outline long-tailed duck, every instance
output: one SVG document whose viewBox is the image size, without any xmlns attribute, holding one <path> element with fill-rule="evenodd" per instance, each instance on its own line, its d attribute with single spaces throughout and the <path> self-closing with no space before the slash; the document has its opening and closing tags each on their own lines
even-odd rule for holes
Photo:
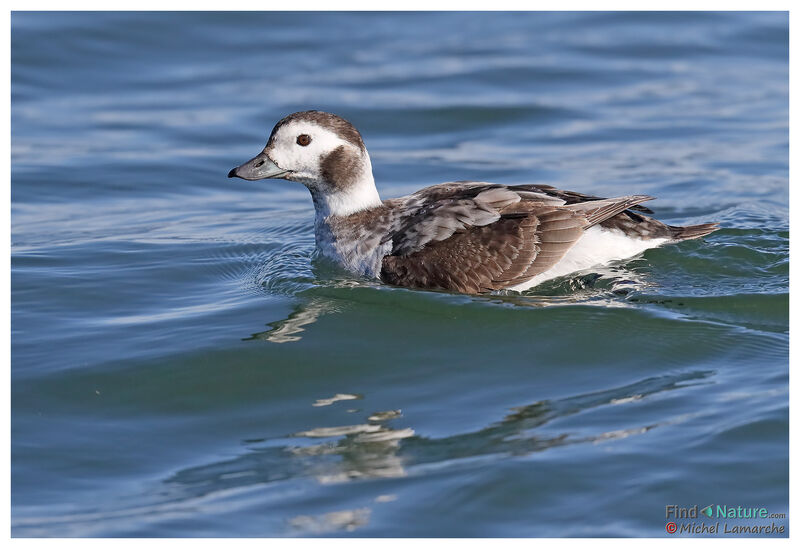
<svg viewBox="0 0 800 549">
<path fill-rule="evenodd" d="M 654 213 L 639 204 L 653 198 L 642 194 L 608 199 L 559 189 L 546 185 L 508 185 L 469 181 L 451 182 L 430 186 L 402 198 L 381 200 L 375 185 L 370 158 L 358 130 L 342 117 L 319 111 L 305 111 L 289 115 L 276 124 L 262 153 L 229 172 L 228 176 L 251 180 L 274 178 L 300 182 L 310 190 L 316 211 L 315 236 L 318 251 L 352 272 L 399 286 L 446 290 L 474 294 L 506 289 L 522 291 L 549 279 L 613 261 L 625 259 L 662 244 L 703 237 L 718 228 L 716 222 L 683 227 L 667 225 L 641 213 Z"/>
</svg>

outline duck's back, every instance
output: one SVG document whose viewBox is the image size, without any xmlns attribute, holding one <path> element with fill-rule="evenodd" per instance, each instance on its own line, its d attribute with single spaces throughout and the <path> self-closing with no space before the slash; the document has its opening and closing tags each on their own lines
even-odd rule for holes
<svg viewBox="0 0 800 549">
<path fill-rule="evenodd" d="M 476 182 L 457 182 L 433 186 L 388 204 L 393 221 L 381 244 L 392 243 L 381 262 L 380 278 L 388 283 L 413 287 L 475 293 L 504 289 L 523 290 L 549 279 L 594 266 L 634 256 L 649 248 L 673 241 L 700 237 L 717 229 L 715 224 L 686 227 L 669 226 L 643 214 L 652 212 L 638 203 L 651 199 L 640 195 L 609 199 L 556 189 L 546 185 L 526 185 L 510 186 Z"/>
</svg>

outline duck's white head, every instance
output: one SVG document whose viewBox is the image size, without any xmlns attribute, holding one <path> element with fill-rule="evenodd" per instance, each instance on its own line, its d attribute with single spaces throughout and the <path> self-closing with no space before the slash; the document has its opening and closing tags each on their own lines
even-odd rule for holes
<svg viewBox="0 0 800 549">
<path fill-rule="evenodd" d="M 275 125 L 264 149 L 260 154 L 229 172 L 227 177 L 237 177 L 248 180 L 273 178 L 300 182 L 310 190 L 319 217 L 346 215 L 382 204 L 375 187 L 370 159 L 360 134 L 351 123 L 336 115 L 319 111 L 305 111 L 292 114 L 282 119 Z"/>
</svg>

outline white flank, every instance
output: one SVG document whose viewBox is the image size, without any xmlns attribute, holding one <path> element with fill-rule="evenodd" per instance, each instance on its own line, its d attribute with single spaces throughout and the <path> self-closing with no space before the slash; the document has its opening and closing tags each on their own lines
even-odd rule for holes
<svg viewBox="0 0 800 549">
<path fill-rule="evenodd" d="M 524 291 L 545 281 L 593 267 L 633 257 L 648 249 L 657 247 L 669 241 L 665 238 L 644 240 L 627 236 L 621 231 L 594 226 L 586 230 L 584 234 L 570 250 L 565 254 L 563 258 L 550 269 L 519 285 L 509 288 L 515 291 Z"/>
</svg>

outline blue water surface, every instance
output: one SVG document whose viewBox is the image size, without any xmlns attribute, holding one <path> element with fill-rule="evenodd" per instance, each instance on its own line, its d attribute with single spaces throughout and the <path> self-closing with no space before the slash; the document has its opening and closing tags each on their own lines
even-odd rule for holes
<svg viewBox="0 0 800 549">
<path fill-rule="evenodd" d="M 665 506 L 748 505 L 788 516 L 788 13 L 80 13 L 14 12 L 11 18 L 11 327 L 11 524 L 13 536 L 665 536 Z M 648 251 L 634 260 L 557 279 L 520 295 L 468 296 L 394 288 L 335 272 L 313 259 L 313 204 L 303 186 L 287 182 L 228 180 L 227 171 L 260 151 L 274 122 L 290 112 L 323 109 L 349 118 L 362 131 L 384 199 L 449 179 L 543 184 L 604 196 L 651 194 L 656 217 L 674 225 L 718 221 L 723 229 L 705 238 Z M 728 524 L 775 524 L 789 534 L 787 517 Z"/>
</svg>

